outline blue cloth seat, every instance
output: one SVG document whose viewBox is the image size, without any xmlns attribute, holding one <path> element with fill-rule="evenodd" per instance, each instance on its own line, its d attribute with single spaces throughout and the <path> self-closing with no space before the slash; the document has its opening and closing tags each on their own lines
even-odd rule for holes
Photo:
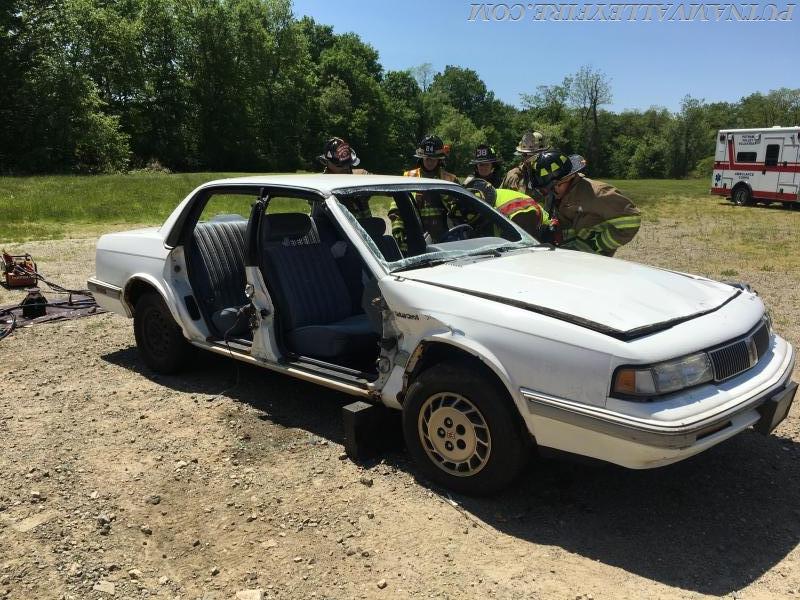
<svg viewBox="0 0 800 600">
<path fill-rule="evenodd" d="M 202 313 L 216 332 L 221 337 L 227 333 L 228 337 L 247 337 L 251 335 L 247 319 L 243 317 L 237 320 L 236 316 L 238 309 L 248 304 L 244 292 L 246 281 L 244 262 L 244 238 L 247 222 L 239 217 L 198 223 L 194 229 L 192 241 L 188 254 L 189 269 L 193 291 Z"/>
<path fill-rule="evenodd" d="M 370 217 L 357 220 L 362 227 L 373 240 L 387 262 L 393 262 L 402 259 L 402 254 L 396 241 L 393 236 L 386 234 L 387 226 L 383 218 L 379 217 Z"/>
<path fill-rule="evenodd" d="M 329 247 L 321 243 L 310 217 L 301 213 L 280 213 L 263 216 L 261 228 L 262 269 L 268 286 L 275 299 L 284 341 L 290 351 L 300 355 L 322 359 L 338 359 L 362 356 L 377 350 L 378 335 L 373 330 L 369 320 L 363 312 L 356 313 L 347 287 Z"/>
</svg>

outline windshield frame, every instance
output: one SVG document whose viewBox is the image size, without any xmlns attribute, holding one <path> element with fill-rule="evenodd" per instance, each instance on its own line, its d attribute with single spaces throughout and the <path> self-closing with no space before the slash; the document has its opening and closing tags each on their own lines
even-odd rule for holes
<svg viewBox="0 0 800 600">
<path fill-rule="evenodd" d="M 396 184 L 383 186 L 355 186 L 333 190 L 329 199 L 336 203 L 342 214 L 353 228 L 363 243 L 375 259 L 388 274 L 424 266 L 431 263 L 442 263 L 502 252 L 541 246 L 540 242 L 517 225 L 496 209 L 458 185 L 445 182 L 440 184 L 422 183 Z M 352 195 L 385 195 L 392 196 L 399 193 L 410 193 L 423 191 L 436 191 L 460 196 L 479 207 L 480 211 L 493 213 L 492 217 L 503 221 L 519 236 L 519 240 L 513 241 L 498 237 L 469 238 L 475 240 L 484 238 L 493 241 L 483 245 L 466 249 L 445 249 L 422 253 L 395 261 L 387 261 L 372 238 L 362 227 L 354 215 L 345 207 L 343 200 Z"/>
</svg>

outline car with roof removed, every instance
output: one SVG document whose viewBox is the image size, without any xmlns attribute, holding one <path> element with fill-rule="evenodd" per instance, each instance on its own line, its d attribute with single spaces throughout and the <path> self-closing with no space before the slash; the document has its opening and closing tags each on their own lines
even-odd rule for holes
<svg viewBox="0 0 800 600">
<path fill-rule="evenodd" d="M 590 457 L 634 469 L 654 468 L 686 459 L 750 428 L 767 435 L 788 415 L 797 386 L 791 379 L 795 358 L 793 347 L 776 333 L 761 298 L 746 285 L 729 284 L 618 259 L 554 248 L 537 240 L 458 185 L 437 180 L 371 175 L 274 175 L 211 181 L 190 192 L 161 226 L 103 235 L 96 246 L 96 273 L 87 282 L 102 308 L 132 318 L 136 342 L 144 364 L 162 374 L 188 367 L 193 352 L 202 349 L 349 394 L 370 403 L 401 411 L 405 442 L 420 472 L 432 481 L 463 493 L 486 494 L 504 488 L 521 472 L 534 446 Z M 452 221 L 434 237 L 423 229 L 417 205 L 421 198 L 451 214 L 473 214 L 470 224 Z M 391 201 L 404 222 L 405 249 L 402 253 L 384 216 Z"/>
</svg>

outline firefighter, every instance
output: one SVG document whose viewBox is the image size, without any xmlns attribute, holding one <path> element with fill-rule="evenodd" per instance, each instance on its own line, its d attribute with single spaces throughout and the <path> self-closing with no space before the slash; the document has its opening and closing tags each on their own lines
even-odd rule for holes
<svg viewBox="0 0 800 600">
<path fill-rule="evenodd" d="M 486 181 L 496 188 L 500 187 L 501 179 L 501 172 L 502 164 L 494 148 L 485 144 L 480 144 L 475 151 L 475 158 L 469 162 L 475 167 L 473 173 L 466 178 L 464 182 L 465 187 L 469 187 L 470 183 L 478 179 Z"/>
<path fill-rule="evenodd" d="M 540 154 L 533 165 L 534 185 L 547 199 L 546 207 L 552 220 L 556 222 L 558 228 L 553 228 L 554 239 L 541 241 L 552 241 L 562 247 L 609 256 L 613 256 L 617 249 L 631 241 L 639 230 L 641 222 L 640 211 L 632 202 L 611 185 L 585 177 L 582 173 L 586 165 L 585 159 L 578 155 L 568 157 L 555 148 Z"/>
<path fill-rule="evenodd" d="M 333 137 L 326 141 L 322 154 L 317 158 L 324 166 L 323 174 L 348 174 L 363 175 L 370 174 L 365 169 L 353 169 L 360 164 L 360 160 L 350 145 L 341 138 Z M 350 200 L 343 202 L 344 206 L 358 219 L 368 218 L 372 216 L 367 197 L 363 199 Z"/>
<path fill-rule="evenodd" d="M 467 189 L 479 198 L 497 210 L 525 231 L 538 239 L 542 236 L 542 231 L 548 228 L 550 221 L 547 211 L 533 198 L 515 190 L 497 189 L 489 182 L 482 179 L 474 179 L 467 185 Z M 485 232 L 486 235 L 494 235 L 490 232 Z"/>
<path fill-rule="evenodd" d="M 463 210 L 454 199 L 435 192 L 421 192 L 413 195 L 415 205 L 419 213 L 424 231 L 435 242 L 442 241 L 449 230 L 449 224 L 469 223 L 477 220 L 477 213 L 469 213 Z M 444 162 L 447 156 L 444 144 L 441 138 L 435 135 L 429 135 L 421 140 L 414 156 L 417 160 L 417 167 L 404 172 L 403 175 L 409 177 L 423 177 L 443 180 L 458 183 L 458 178 L 444 169 Z M 392 234 L 403 253 L 407 252 L 408 248 L 404 222 L 394 201 L 390 204 L 388 215 L 392 225 Z"/>
<path fill-rule="evenodd" d="M 515 151 L 515 156 L 521 157 L 521 162 L 515 167 L 508 171 L 499 187 L 506 189 L 512 189 L 540 200 L 538 193 L 532 183 L 532 163 L 544 148 L 542 133 L 529 131 L 524 133 Z"/>
<path fill-rule="evenodd" d="M 404 172 L 403 175 L 410 177 L 423 177 L 446 180 L 452 182 L 458 182 L 458 178 L 454 175 L 444 170 L 444 166 L 447 154 L 443 141 L 438 135 L 428 135 L 421 140 L 414 156 L 417 160 L 417 167 Z"/>
</svg>

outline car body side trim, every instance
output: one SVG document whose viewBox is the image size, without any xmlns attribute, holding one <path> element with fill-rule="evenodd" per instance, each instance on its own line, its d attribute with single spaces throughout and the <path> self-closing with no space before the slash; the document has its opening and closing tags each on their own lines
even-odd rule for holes
<svg viewBox="0 0 800 600">
<path fill-rule="evenodd" d="M 87 287 L 91 292 L 105 295 L 116 300 L 120 300 L 122 296 L 122 288 L 101 281 L 95 278 L 90 278 L 87 282 Z"/>
<path fill-rule="evenodd" d="M 352 395 L 368 398 L 373 398 L 377 393 L 372 389 L 351 384 L 329 377 L 325 377 L 294 366 L 262 361 L 244 352 L 217 345 L 191 341 L 192 344 L 206 350 L 210 351 L 261 367 L 326 387 Z"/>
<path fill-rule="evenodd" d="M 519 389 L 527 404 L 528 410 L 533 414 L 606 435 L 654 447 L 669 448 L 685 448 L 694 444 L 706 432 L 720 426 L 724 426 L 737 415 L 755 409 L 776 393 L 786 387 L 791 377 L 794 360 L 794 352 L 790 352 L 782 362 L 779 374 L 774 378 L 768 388 L 756 393 L 740 402 L 734 407 L 697 422 L 658 425 L 645 420 L 602 408 L 588 405 L 524 388 Z"/>
</svg>

